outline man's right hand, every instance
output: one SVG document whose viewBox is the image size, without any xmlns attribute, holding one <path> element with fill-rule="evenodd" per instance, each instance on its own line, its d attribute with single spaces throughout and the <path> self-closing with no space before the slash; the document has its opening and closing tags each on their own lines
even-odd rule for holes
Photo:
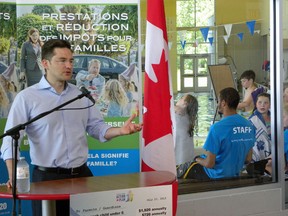
<svg viewBox="0 0 288 216">
<path fill-rule="evenodd" d="M 8 172 L 9 179 L 6 184 L 8 188 L 12 188 L 13 184 L 12 183 L 12 175 L 13 165 L 13 161 L 12 159 L 8 159 L 4 162 L 6 162 L 6 164 Z"/>
<path fill-rule="evenodd" d="M 95 77 L 95 75 L 94 74 L 90 74 L 86 76 L 86 80 L 90 81 L 94 79 Z"/>
</svg>

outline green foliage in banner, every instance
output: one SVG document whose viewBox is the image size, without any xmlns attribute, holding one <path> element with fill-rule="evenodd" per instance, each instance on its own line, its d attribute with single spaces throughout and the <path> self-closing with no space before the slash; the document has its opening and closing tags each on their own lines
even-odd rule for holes
<svg viewBox="0 0 288 216">
<path fill-rule="evenodd" d="M 89 7 L 89 5 L 64 5 L 63 7 L 59 9 L 61 13 L 66 14 L 84 14 L 91 15 L 93 12 L 92 8 Z M 77 24 L 81 26 L 88 26 L 92 24 L 92 20 L 86 19 L 75 19 L 73 20 L 61 20 L 60 23 L 64 25 L 69 24 L 72 26 L 75 24 Z M 84 31 L 82 27 L 80 30 L 75 30 L 77 29 L 63 31 L 62 33 L 68 35 L 79 34 L 81 35 L 85 33 L 89 35 L 92 34 L 96 34 L 92 28 L 89 29 Z M 82 39 L 72 40 L 71 42 L 74 46 L 82 44 Z M 90 40 L 85 43 L 91 44 L 94 42 L 91 38 Z"/>
<path fill-rule="evenodd" d="M 35 5 L 32 10 L 32 13 L 37 15 L 42 16 L 43 13 L 49 13 L 49 14 L 53 13 L 57 13 L 57 9 L 56 9 L 55 5 Z"/>
<path fill-rule="evenodd" d="M 10 43 L 9 39 L 8 39 L 1 37 L 0 38 L 0 54 L 8 53 L 9 48 L 10 44 Z"/>
<path fill-rule="evenodd" d="M 118 137 L 106 142 L 102 143 L 97 140 L 93 138 L 88 136 L 88 141 L 89 149 L 139 149 L 140 137 L 140 133 L 135 133 L 135 134 L 123 136 Z M 115 117 L 111 118 L 105 117 L 105 122 L 109 125 L 113 127 L 121 127 L 128 118 L 119 117 Z M 135 118 L 135 123 L 139 123 L 139 118 Z"/>
<path fill-rule="evenodd" d="M 0 134 L 3 134 L 4 132 L 5 125 L 7 120 L 6 118 L 1 118 L 0 121 Z M 2 140 L 1 143 L 2 145 Z"/>
<path fill-rule="evenodd" d="M 38 15 L 34 14 L 27 14 L 17 19 L 17 29 L 18 43 L 18 47 L 20 48 L 22 44 L 26 41 L 28 37 L 28 32 L 31 27 L 38 29 L 40 33 L 40 37 L 43 36 L 49 36 L 54 35 L 52 36 L 57 36 L 60 34 L 56 29 L 55 27 L 57 23 L 55 20 L 42 20 L 42 17 Z M 49 29 L 45 29 L 45 31 L 42 30 L 42 26 L 54 26 L 54 28 Z"/>
<path fill-rule="evenodd" d="M 105 45 L 110 45 L 118 43 L 119 44 L 124 44 L 127 48 L 128 66 L 132 62 L 137 62 L 138 56 L 137 54 L 134 59 L 130 59 L 130 54 L 132 50 L 136 45 L 137 47 L 138 37 L 138 10 L 137 6 L 133 5 L 108 5 L 103 9 L 102 14 L 108 13 L 109 14 L 120 14 L 127 13 L 128 15 L 128 20 L 105 20 L 103 19 L 101 23 L 108 24 L 117 24 L 119 25 L 124 24 L 129 26 L 129 30 L 119 30 L 115 31 L 111 30 L 101 30 L 98 32 L 105 35 L 130 36 L 131 36 L 131 40 L 129 41 L 107 41 L 101 42 L 107 44 Z M 114 56 L 110 56 L 110 57 L 114 57 L 119 55 L 120 54 L 116 52 L 112 52 Z"/>
<path fill-rule="evenodd" d="M 140 133 L 135 133 L 135 134 L 123 136 L 118 137 L 104 143 L 102 143 L 95 139 L 89 136 L 88 137 L 88 143 L 89 149 L 139 149 L 139 145 Z M 105 119 L 106 122 L 112 126 L 121 126 L 128 119 L 124 118 L 119 118 L 121 117 L 117 118 L 109 118 Z M 29 145 L 28 140 L 26 135 L 22 140 L 20 146 L 20 148 L 23 152 L 23 150 L 28 151 L 29 149 Z M 7 118 L 3 118 L 1 119 L 0 120 L 0 134 L 3 134 Z M 138 117 L 135 121 L 135 122 L 139 123 L 139 121 Z M 1 140 L 0 145 L 1 146 L 2 145 L 2 141 Z"/>
<path fill-rule="evenodd" d="M 27 136 L 24 136 L 24 137 L 21 142 L 20 145 L 20 149 L 23 150 L 28 151 L 29 149 L 28 141 Z M 1 135 L 4 134 L 4 131 L 7 119 L 5 118 L 1 118 L 0 121 L 0 133 Z M 2 144 L 2 139 L 0 142 L 0 148 Z"/>
<path fill-rule="evenodd" d="M 97 140 L 93 138 L 88 136 L 88 145 L 90 150 L 93 149 L 97 149 L 101 150 L 106 149 L 139 149 L 139 133 L 137 133 L 135 134 L 123 136 L 118 137 L 106 142 L 102 143 Z"/>
<path fill-rule="evenodd" d="M 102 23 L 109 24 L 124 24 L 124 23 L 129 25 L 129 29 L 127 31 L 126 29 L 121 31 L 122 30 L 113 31 L 111 30 L 106 32 L 110 35 L 112 34 L 121 36 L 122 35 L 130 35 L 135 39 L 137 39 L 138 31 L 138 17 L 137 10 L 138 12 L 137 6 L 131 5 L 132 6 L 126 5 L 108 5 L 103 9 L 102 14 L 108 13 L 111 14 L 118 14 L 127 13 L 128 15 L 128 20 L 113 20 L 111 19 L 107 20 L 103 20 Z"/>
<path fill-rule="evenodd" d="M 9 14 L 9 18 L 8 20 L 4 19 L 0 19 L 0 27 L 1 25 L 0 31 L 0 35 L 1 35 L 6 38 L 14 37 L 15 39 L 16 35 L 16 4 L 0 4 L 0 11 L 3 12 L 7 13 Z"/>
</svg>

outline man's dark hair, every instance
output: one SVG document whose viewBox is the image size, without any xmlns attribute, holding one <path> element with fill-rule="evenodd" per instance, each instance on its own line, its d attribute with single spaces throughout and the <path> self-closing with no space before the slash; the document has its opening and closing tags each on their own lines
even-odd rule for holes
<svg viewBox="0 0 288 216">
<path fill-rule="evenodd" d="M 57 48 L 67 48 L 71 50 L 72 53 L 71 46 L 71 45 L 68 41 L 59 39 L 52 39 L 47 41 L 46 41 L 42 47 L 42 60 L 44 59 L 51 60 L 51 59 L 54 55 L 54 49 Z"/>
<path fill-rule="evenodd" d="M 251 80 L 255 81 L 255 76 L 256 78 L 255 72 L 252 70 L 247 70 L 243 72 L 240 77 L 240 81 L 242 79 L 249 79 L 247 80 L 253 79 Z"/>
<path fill-rule="evenodd" d="M 219 94 L 219 97 L 220 103 L 223 99 L 226 102 L 229 108 L 234 109 L 236 110 L 240 100 L 240 96 L 238 92 L 235 88 L 229 87 L 222 89 Z"/>
</svg>

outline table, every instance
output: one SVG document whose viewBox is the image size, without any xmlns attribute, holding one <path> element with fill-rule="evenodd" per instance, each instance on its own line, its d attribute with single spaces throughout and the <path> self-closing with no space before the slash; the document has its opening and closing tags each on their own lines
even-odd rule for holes
<svg viewBox="0 0 288 216">
<path fill-rule="evenodd" d="M 178 187 L 177 180 L 175 175 L 169 172 L 165 171 L 152 171 L 150 172 L 143 172 L 130 174 L 126 174 L 105 176 L 88 177 L 80 178 L 74 178 L 61 180 L 43 181 L 44 182 L 31 183 L 30 192 L 26 193 L 17 194 L 17 199 L 24 200 L 42 200 L 42 210 L 43 216 L 56 215 L 55 210 L 55 200 L 69 200 L 71 195 L 75 194 L 96 192 L 132 188 L 145 187 L 161 185 L 173 185 L 173 212 L 176 212 L 177 196 Z M 0 198 L 4 198 L 13 199 L 12 189 L 5 186 L 0 186 Z"/>
</svg>

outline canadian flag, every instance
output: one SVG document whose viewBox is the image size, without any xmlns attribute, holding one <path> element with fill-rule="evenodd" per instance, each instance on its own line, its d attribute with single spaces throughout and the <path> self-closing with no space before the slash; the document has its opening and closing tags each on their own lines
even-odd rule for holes
<svg viewBox="0 0 288 216">
<path fill-rule="evenodd" d="M 174 142 L 172 130 L 172 116 L 174 116 L 174 111 L 173 92 L 171 86 L 170 77 L 168 49 L 168 43 L 165 18 L 164 5 L 163 0 L 147 0 L 147 14 L 146 37 L 145 64 L 144 102 L 143 117 L 143 137 L 142 160 L 142 171 L 169 171 L 176 175 L 176 168 L 174 148 Z"/>
<path fill-rule="evenodd" d="M 169 171 L 176 175 L 176 167 L 174 149 L 174 142 L 172 130 L 172 116 L 174 116 L 174 109 L 173 92 L 171 86 L 170 77 L 168 49 L 168 39 L 167 35 L 163 0 L 147 0 L 147 14 L 146 37 L 145 64 L 144 104 L 143 117 L 143 136 L 142 159 L 142 171 Z M 172 203 L 173 209 L 173 216 L 176 216 L 177 206 L 178 184 L 176 180 L 172 185 L 172 195 L 173 199 Z"/>
</svg>

